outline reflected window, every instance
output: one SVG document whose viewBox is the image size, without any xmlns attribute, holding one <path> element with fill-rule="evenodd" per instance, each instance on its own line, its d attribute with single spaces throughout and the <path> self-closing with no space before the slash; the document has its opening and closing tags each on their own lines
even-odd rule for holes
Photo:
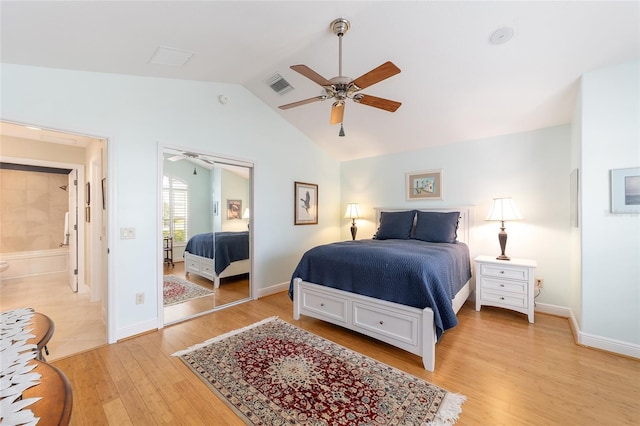
<svg viewBox="0 0 640 426">
<path fill-rule="evenodd" d="M 183 181 L 174 177 L 163 176 L 163 237 L 173 237 L 174 243 L 186 243 L 188 238 L 188 209 L 189 205 L 188 190 L 188 185 Z"/>
</svg>

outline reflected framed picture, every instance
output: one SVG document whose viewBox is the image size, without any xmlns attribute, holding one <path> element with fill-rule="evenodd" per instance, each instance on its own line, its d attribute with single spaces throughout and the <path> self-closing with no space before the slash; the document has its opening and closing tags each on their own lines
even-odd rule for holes
<svg viewBox="0 0 640 426">
<path fill-rule="evenodd" d="M 611 171 L 610 177 L 611 189 L 611 213 L 640 213 L 640 167 L 635 168 L 615 169 Z"/>
<path fill-rule="evenodd" d="M 227 220 L 240 219 L 241 219 L 242 211 L 242 200 L 227 200 Z"/>
<path fill-rule="evenodd" d="M 90 206 L 86 206 L 85 209 L 85 221 L 89 223 L 90 221 L 91 223 L 91 208 Z"/>
<path fill-rule="evenodd" d="M 294 182 L 294 225 L 309 225 L 318 224 L 318 185 L 314 184 L 299 182 Z"/>
<path fill-rule="evenodd" d="M 443 200 L 443 170 L 432 170 L 430 171 L 425 171 L 406 173 L 406 200 Z"/>
<path fill-rule="evenodd" d="M 90 182 L 86 182 L 85 191 L 85 200 L 87 205 L 90 205 L 90 197 L 91 193 L 90 186 Z"/>
</svg>

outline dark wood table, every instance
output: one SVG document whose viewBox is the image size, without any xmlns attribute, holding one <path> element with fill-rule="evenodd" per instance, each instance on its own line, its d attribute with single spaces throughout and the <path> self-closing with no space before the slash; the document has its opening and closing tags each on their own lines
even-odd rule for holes
<svg viewBox="0 0 640 426">
<path fill-rule="evenodd" d="M 36 363 L 36 368 L 31 372 L 36 372 L 42 375 L 39 384 L 24 391 L 22 395 L 23 399 L 37 397 L 41 399 L 25 408 L 32 410 L 36 418 L 41 418 L 38 422 L 38 426 L 58 425 L 68 425 L 70 420 L 73 402 L 71 386 L 66 376 L 57 368 L 41 360 L 33 360 L 29 364 Z"/>
</svg>

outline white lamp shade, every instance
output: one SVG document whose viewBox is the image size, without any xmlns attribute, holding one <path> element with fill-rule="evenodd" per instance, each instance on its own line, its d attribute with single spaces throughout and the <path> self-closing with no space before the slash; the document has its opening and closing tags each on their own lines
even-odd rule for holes
<svg viewBox="0 0 640 426">
<path fill-rule="evenodd" d="M 523 219 L 517 210 L 511 198 L 495 198 L 490 212 L 486 220 L 491 221 L 506 221 L 519 220 Z"/>
<path fill-rule="evenodd" d="M 347 218 L 352 219 L 359 218 L 359 211 L 358 204 L 356 203 L 351 203 L 347 205 L 347 207 L 346 212 L 344 217 Z"/>
<path fill-rule="evenodd" d="M 243 219 L 249 219 L 250 217 L 250 210 L 249 208 L 245 208 L 245 209 L 242 216 Z"/>
</svg>

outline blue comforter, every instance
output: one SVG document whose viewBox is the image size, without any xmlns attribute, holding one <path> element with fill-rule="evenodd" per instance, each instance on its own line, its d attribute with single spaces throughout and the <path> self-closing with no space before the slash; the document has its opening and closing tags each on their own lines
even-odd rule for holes
<svg viewBox="0 0 640 426">
<path fill-rule="evenodd" d="M 208 233 L 198 234 L 190 238 L 186 246 L 185 251 L 198 256 L 214 259 L 215 267 L 214 265 L 215 272 L 218 276 L 232 262 L 249 258 L 249 231 L 242 232 L 215 232 L 215 247 L 213 233 Z"/>
<path fill-rule="evenodd" d="M 432 307 L 434 313 L 434 318 L 438 339 L 443 331 L 456 326 L 458 321 L 452 306 L 452 300 L 455 295 L 471 277 L 471 271 L 468 247 L 463 243 L 430 243 L 417 240 L 360 240 L 334 243 L 315 247 L 304 254 L 292 276 L 288 295 L 293 299 L 293 279 L 299 277 L 305 281 L 418 308 Z"/>
</svg>

